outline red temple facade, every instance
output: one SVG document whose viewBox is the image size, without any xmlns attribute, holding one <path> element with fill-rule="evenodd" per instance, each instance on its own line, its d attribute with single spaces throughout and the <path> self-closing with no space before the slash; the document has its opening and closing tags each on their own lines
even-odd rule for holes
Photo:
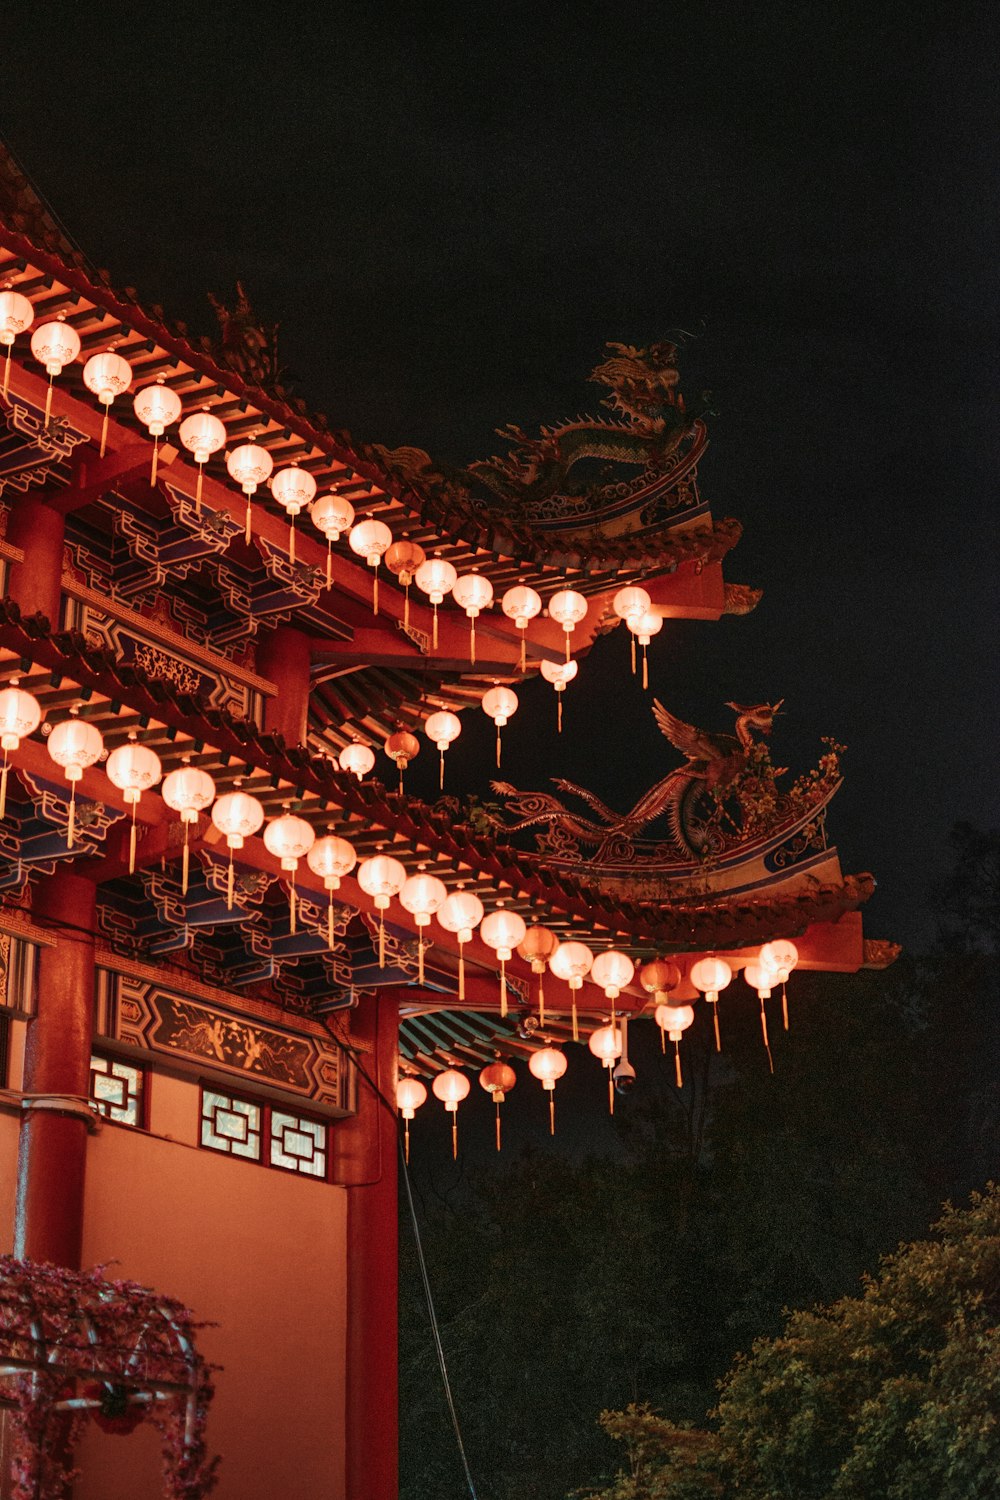
<svg viewBox="0 0 1000 1500">
<path fill-rule="evenodd" d="M 738 977 L 768 943 L 793 942 L 799 967 L 850 972 L 893 956 L 861 931 L 871 876 L 842 874 L 825 815 L 839 782 L 838 747 L 784 791 L 765 749 L 776 705 L 731 705 L 736 733 L 708 733 L 654 708 L 677 763 L 633 809 L 614 811 L 581 787 L 552 794 L 495 783 L 502 810 L 484 814 L 450 796 L 423 803 L 400 789 L 411 734 L 429 758 L 426 716 L 479 711 L 484 692 L 543 673 L 570 696 L 567 649 L 583 675 L 594 639 L 617 629 L 629 671 L 622 591 L 642 590 L 649 629 L 630 629 L 642 652 L 666 620 L 747 612 L 757 596 L 723 576 L 740 524 L 713 516 L 697 485 L 707 423 L 681 396 L 674 347 L 612 348 L 594 373 L 611 415 L 511 437 L 508 454 L 460 473 L 438 472 L 425 453 L 360 447 L 283 392 L 268 341 L 241 300 L 210 347 L 113 285 L 70 244 L 11 160 L 0 160 L 0 295 L 10 333 L 0 412 L 0 685 L 35 700 L 38 725 L 10 735 L 0 836 L 0 1006 L 5 1074 L 0 1121 L 2 1249 L 71 1270 L 97 1265 L 178 1298 L 206 1323 L 199 1347 L 219 1369 L 207 1441 L 222 1457 L 217 1494 L 242 1500 L 282 1494 L 388 1500 L 396 1494 L 396 1211 L 399 1074 L 423 1081 L 553 1049 L 569 1054 L 610 1018 L 650 1015 L 657 999 L 719 1018 L 695 969 L 708 956 Z M 571 984 L 547 967 L 541 1010 L 537 963 L 473 930 L 464 936 L 363 878 L 362 865 L 384 857 L 548 933 L 551 941 L 624 954 L 634 971 L 622 985 Z M 161 1494 L 156 1437 L 143 1423 L 126 1440 L 88 1424 L 77 1445 L 81 1499 Z M 188 767 L 210 776 L 214 799 L 184 820 L 157 783 L 116 785 L 114 752 L 136 745 L 154 753 L 162 778 Z M 410 574 L 421 557 L 488 583 L 493 605 L 469 614 L 449 589 L 439 603 Z M 282 818 L 306 822 L 309 840 L 347 843 L 357 863 L 335 880 L 268 831 Z M 99 732 L 99 755 L 86 764 L 55 758 L 64 721 Z M 217 808 L 235 793 L 261 809 L 262 826 L 235 838 Z M 107 352 L 127 363 L 129 387 L 109 399 L 88 362 Z M 222 444 L 210 453 L 189 446 L 181 424 L 202 413 L 222 424 Z M 354 513 L 341 535 L 312 522 L 307 508 L 328 496 Z M 544 610 L 523 623 L 500 604 L 516 588 L 536 594 Z M 44 361 L 40 328 L 70 331 L 67 359 Z M 256 492 L 232 456 L 247 448 L 265 456 Z M 143 418 L 142 392 L 165 404 L 165 430 Z M 382 749 L 397 736 L 397 766 Z"/>
</svg>

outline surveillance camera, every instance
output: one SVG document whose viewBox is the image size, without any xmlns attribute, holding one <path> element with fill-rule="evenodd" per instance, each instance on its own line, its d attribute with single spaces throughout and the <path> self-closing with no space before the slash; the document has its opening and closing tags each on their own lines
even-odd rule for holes
<svg viewBox="0 0 1000 1500">
<path fill-rule="evenodd" d="M 518 1034 L 522 1040 L 528 1040 L 532 1038 L 539 1029 L 538 1019 L 529 1013 L 520 1017 L 517 1023 L 517 1028 Z"/>
<path fill-rule="evenodd" d="M 636 1083 L 636 1071 L 628 1061 L 623 1060 L 618 1063 L 613 1072 L 613 1078 L 616 1091 L 620 1094 L 626 1094 L 632 1091 Z"/>
</svg>

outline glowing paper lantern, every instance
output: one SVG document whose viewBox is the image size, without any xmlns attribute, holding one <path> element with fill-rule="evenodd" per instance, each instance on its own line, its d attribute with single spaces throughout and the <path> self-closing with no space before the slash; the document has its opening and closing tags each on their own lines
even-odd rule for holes
<svg viewBox="0 0 1000 1500">
<path fill-rule="evenodd" d="M 132 368 L 125 359 L 112 351 L 92 355 L 84 364 L 83 375 L 84 383 L 104 407 L 100 447 L 100 456 L 105 457 L 106 441 L 110 408 L 115 398 L 128 390 L 132 379 Z"/>
<path fill-rule="evenodd" d="M 396 765 L 399 776 L 399 792 L 403 792 L 403 774 L 408 765 L 419 752 L 419 742 L 416 736 L 407 731 L 399 730 L 388 736 L 383 747 L 386 754 Z"/>
<path fill-rule="evenodd" d="M 29 300 L 21 294 L 8 288 L 0 292 L 0 344 L 6 345 L 6 354 L 2 390 L 3 399 L 7 399 L 9 391 L 9 380 L 11 349 L 18 335 L 24 332 L 31 326 L 34 316 L 33 307 Z"/>
<path fill-rule="evenodd" d="M 316 481 L 309 472 L 293 465 L 274 474 L 270 482 L 272 495 L 290 517 L 290 533 L 289 562 L 295 564 L 295 519 L 310 503 L 316 495 Z"/>
<path fill-rule="evenodd" d="M 549 969 L 558 978 L 568 983 L 572 998 L 572 1015 L 573 1041 L 579 1040 L 576 996 L 593 965 L 593 954 L 585 944 L 574 941 L 560 942 L 549 960 Z"/>
<path fill-rule="evenodd" d="M 457 1111 L 459 1103 L 469 1095 L 471 1085 L 466 1075 L 451 1068 L 437 1075 L 432 1082 L 432 1092 L 444 1105 L 446 1110 L 452 1114 L 452 1133 L 453 1159 L 457 1159 Z"/>
<path fill-rule="evenodd" d="M 500 962 L 500 983 L 501 1017 L 505 1018 L 507 1014 L 507 991 L 505 965 L 513 956 L 513 952 L 526 935 L 526 924 L 517 913 L 498 906 L 497 910 L 485 917 L 481 923 L 480 934 L 484 943 L 495 951 Z"/>
<path fill-rule="evenodd" d="M 516 693 L 507 687 L 495 686 L 487 691 L 482 697 L 482 707 L 496 725 L 496 764 L 499 769 L 501 763 L 501 730 L 517 710 L 519 703 Z"/>
<path fill-rule="evenodd" d="M 439 787 L 443 791 L 444 781 L 444 756 L 449 746 L 461 734 L 461 722 L 457 715 L 442 709 L 431 714 L 425 719 L 425 732 L 439 750 L 440 762 Z"/>
<path fill-rule="evenodd" d="M 539 1025 L 544 1028 L 545 1022 L 544 994 L 543 979 L 549 960 L 558 946 L 558 940 L 554 933 L 542 926 L 535 925 L 528 928 L 516 951 L 521 958 L 530 964 L 532 971 L 538 978 Z"/>
<path fill-rule="evenodd" d="M 226 459 L 227 470 L 230 476 L 246 496 L 245 529 L 245 540 L 248 546 L 251 540 L 252 514 L 252 498 L 259 486 L 267 482 L 273 470 L 273 461 L 268 451 L 252 441 L 231 450 Z"/>
<path fill-rule="evenodd" d="M 588 1039 L 588 1047 L 592 1054 L 599 1059 L 608 1071 L 609 1105 L 609 1113 L 614 1115 L 614 1089 L 613 1072 L 615 1064 L 622 1054 L 623 1046 L 621 1029 L 613 1023 L 595 1030 Z"/>
<path fill-rule="evenodd" d="M 62 369 L 78 357 L 81 347 L 79 336 L 73 328 L 62 321 L 54 321 L 37 326 L 32 334 L 30 344 L 32 354 L 45 367 L 49 380 L 44 411 L 44 427 L 48 427 L 51 411 L 53 379 L 61 374 Z"/>
<path fill-rule="evenodd" d="M 549 1095 L 550 1134 L 554 1136 L 555 1130 L 554 1091 L 556 1082 L 567 1071 L 567 1060 L 563 1052 L 554 1047 L 546 1047 L 532 1053 L 529 1059 L 529 1070 L 540 1082 Z"/>
<path fill-rule="evenodd" d="M 621 619 L 627 622 L 634 617 L 646 614 L 651 609 L 651 600 L 649 594 L 642 588 L 635 586 L 628 586 L 617 591 L 612 602 L 614 613 Z M 635 636 L 632 632 L 630 636 L 631 648 L 631 669 L 634 676 L 636 669 Z"/>
<path fill-rule="evenodd" d="M 216 794 L 215 782 L 207 772 L 189 765 L 183 765 L 169 773 L 163 781 L 162 796 L 167 806 L 179 813 L 184 830 L 184 840 L 182 860 L 182 895 L 187 895 L 189 880 L 189 828 L 197 823 L 199 815 L 212 805 Z"/>
<path fill-rule="evenodd" d="M 693 1023 L 694 1017 L 693 1007 L 687 1005 L 675 1007 L 660 1003 L 655 1009 L 654 1016 L 661 1033 L 661 1045 L 666 1032 L 675 1045 L 675 1068 L 676 1084 L 679 1089 L 683 1087 L 683 1079 L 679 1049 L 679 1045 L 683 1031 Z"/>
<path fill-rule="evenodd" d="M 156 484 L 159 439 L 170 425 L 178 420 L 182 411 L 181 399 L 173 390 L 160 382 L 146 387 L 136 393 L 133 403 L 134 412 L 139 421 L 146 426 L 154 443 L 150 479 L 151 486 Z"/>
<path fill-rule="evenodd" d="M 706 1000 L 713 1008 L 713 1018 L 716 1046 L 716 1050 L 721 1052 L 721 1041 L 718 1017 L 718 1004 L 719 992 L 730 984 L 732 977 L 732 970 L 728 963 L 718 957 L 706 957 L 694 964 L 690 973 L 690 979 L 695 988 L 704 994 Z"/>
<path fill-rule="evenodd" d="M 68 820 L 67 847 L 71 849 L 74 845 L 75 825 L 75 785 L 82 777 L 83 771 L 97 762 L 103 752 L 103 738 L 96 726 L 77 717 L 78 710 L 74 708 L 70 710 L 72 717 L 54 726 L 47 742 L 48 752 L 53 761 L 62 767 L 71 786 L 71 795 Z"/>
<path fill-rule="evenodd" d="M 663 629 L 663 620 L 661 616 L 651 613 L 647 613 L 642 615 L 631 617 L 627 620 L 627 626 L 633 637 L 633 644 L 637 637 L 642 649 L 642 659 L 643 663 L 642 678 L 643 689 L 648 689 L 648 667 L 647 648 L 653 636 L 657 635 Z"/>
<path fill-rule="evenodd" d="M 570 662 L 570 637 L 576 626 L 586 617 L 588 610 L 587 599 L 575 590 L 560 590 L 550 598 L 548 604 L 548 614 L 562 625 L 565 635 L 566 662 Z"/>
<path fill-rule="evenodd" d="M 339 754 L 338 762 L 341 769 L 356 776 L 359 781 L 372 769 L 375 763 L 375 755 L 371 747 L 358 741 L 354 741 L 349 745 L 344 747 Z"/>
<path fill-rule="evenodd" d="M 358 866 L 357 879 L 359 887 L 373 899 L 373 903 L 379 914 L 378 962 L 380 968 L 385 968 L 385 937 L 384 914 L 390 905 L 392 897 L 398 893 L 406 880 L 406 869 L 400 862 L 383 854 L 378 854 L 362 861 Z"/>
<path fill-rule="evenodd" d="M 670 991 L 678 986 L 681 980 L 680 972 L 675 964 L 661 960 L 656 960 L 643 966 L 639 974 L 640 983 L 645 991 L 654 996 L 654 1001 L 658 1004 L 666 1001 Z"/>
<path fill-rule="evenodd" d="M 475 622 L 481 612 L 489 608 L 493 601 L 493 587 L 489 579 L 478 573 L 474 572 L 457 577 L 452 589 L 453 597 L 458 605 L 463 608 L 470 621 L 470 663 L 475 666 L 476 658 L 476 645 Z"/>
<path fill-rule="evenodd" d="M 10 685 L 0 691 L 0 747 L 4 752 L 2 770 L 0 774 L 0 820 L 5 817 L 10 752 L 18 750 L 22 739 L 26 738 L 35 732 L 41 720 L 41 707 L 37 699 L 31 694 L 17 686 L 17 679 L 12 679 Z"/>
<path fill-rule="evenodd" d="M 458 997 L 461 1001 L 465 997 L 464 974 L 464 945 L 471 941 L 473 932 L 483 919 L 484 907 L 476 895 L 460 888 L 449 895 L 437 911 L 437 920 L 444 929 L 456 934 L 459 947 L 458 982 Z"/>
<path fill-rule="evenodd" d="M 399 892 L 400 904 L 413 915 L 418 931 L 418 983 L 424 984 L 424 944 L 423 929 L 430 924 L 432 918 L 447 898 L 447 888 L 440 879 L 424 872 L 419 872 L 405 881 Z"/>
<path fill-rule="evenodd" d="M 340 888 L 341 880 L 353 870 L 357 861 L 355 851 L 348 841 L 334 835 L 327 835 L 317 839 L 307 854 L 307 863 L 312 873 L 323 879 L 325 889 L 329 892 L 327 928 L 328 947 L 332 950 L 334 946 L 334 906 L 332 892 Z"/>
<path fill-rule="evenodd" d="M 414 581 L 419 589 L 426 594 L 433 608 L 432 639 L 432 649 L 437 650 L 438 644 L 438 607 L 453 587 L 457 579 L 457 572 L 454 566 L 439 556 L 434 556 L 420 565 L 414 575 Z"/>
<path fill-rule="evenodd" d="M 519 584 L 507 590 L 502 597 L 501 606 L 503 613 L 512 620 L 521 635 L 520 650 L 520 669 L 523 674 L 526 670 L 526 632 L 529 622 L 541 612 L 542 602 L 540 595 L 533 589 L 523 584 Z"/>
<path fill-rule="evenodd" d="M 106 773 L 110 781 L 123 792 L 123 799 L 131 808 L 129 872 L 134 874 L 136 845 L 136 809 L 143 792 L 159 784 L 162 776 L 162 766 L 158 755 L 151 749 L 130 738 L 129 742 L 112 751 L 107 760 Z"/>
<path fill-rule="evenodd" d="M 369 567 L 374 570 L 373 585 L 373 613 L 378 615 L 378 568 L 382 558 L 392 543 L 392 534 L 390 528 L 383 522 L 373 519 L 367 519 L 353 526 L 349 534 L 349 546 L 358 555 L 364 557 Z"/>
<path fill-rule="evenodd" d="M 760 1005 L 760 1018 L 764 1045 L 768 1056 L 770 1071 L 774 1072 L 773 1060 L 770 1049 L 765 1002 L 771 996 L 773 984 L 777 981 L 775 973 L 760 964 L 747 963 L 742 974 L 747 984 L 756 991 Z"/>
<path fill-rule="evenodd" d="M 798 962 L 798 951 L 794 944 L 787 940 L 778 940 L 766 944 L 761 948 L 758 961 L 762 967 L 771 971 L 777 981 L 782 984 L 782 1005 L 784 1030 L 789 1030 L 786 983 Z"/>
<path fill-rule="evenodd" d="M 612 1002 L 612 1012 L 614 1012 L 614 1001 L 619 997 L 621 990 L 631 984 L 634 974 L 634 964 L 626 954 L 615 950 L 607 950 L 594 957 L 590 977 L 593 982 L 603 988 L 605 996 Z"/>
<path fill-rule="evenodd" d="M 315 842 L 315 833 L 312 826 L 304 819 L 287 812 L 268 822 L 264 832 L 264 844 L 268 851 L 280 860 L 281 868 L 290 874 L 289 886 L 290 932 L 294 935 L 297 929 L 297 903 L 295 876 L 300 859 L 307 856 Z"/>
<path fill-rule="evenodd" d="M 409 1123 L 414 1117 L 416 1109 L 422 1106 L 428 1097 L 426 1087 L 417 1079 L 410 1077 L 404 1077 L 397 1082 L 396 1097 L 397 1106 L 404 1120 L 404 1142 L 405 1162 L 409 1164 L 410 1154 L 410 1146 Z"/>
<path fill-rule="evenodd" d="M 353 506 L 348 501 L 333 493 L 322 495 L 313 502 L 309 512 L 311 520 L 327 541 L 326 584 L 328 590 L 332 585 L 332 543 L 339 540 L 340 536 L 353 525 L 355 514 Z"/>
<path fill-rule="evenodd" d="M 489 1093 L 496 1107 L 495 1124 L 496 1151 L 501 1151 L 501 1129 L 500 1106 L 505 1100 L 506 1095 L 516 1084 L 516 1074 L 508 1064 L 498 1061 L 488 1065 L 480 1072 L 479 1079 L 480 1085 Z"/>
<path fill-rule="evenodd" d="M 179 425 L 178 436 L 183 446 L 191 453 L 198 468 L 196 488 L 196 512 L 200 517 L 204 466 L 212 455 L 224 447 L 227 436 L 226 428 L 220 419 L 204 410 L 190 415 Z"/>
<path fill-rule="evenodd" d="M 245 840 L 257 833 L 263 824 L 265 815 L 263 806 L 257 798 L 243 791 L 233 791 L 218 798 L 212 807 L 211 818 L 214 827 L 225 836 L 229 852 L 227 888 L 227 908 L 233 910 L 234 876 L 233 851 L 243 847 Z"/>
<path fill-rule="evenodd" d="M 416 543 L 404 538 L 390 546 L 385 555 L 386 566 L 404 588 L 404 629 L 409 629 L 409 592 L 417 570 L 426 561 L 426 554 L 423 548 Z"/>
<path fill-rule="evenodd" d="M 557 718 L 558 732 L 562 733 L 562 695 L 567 685 L 578 673 L 578 663 L 572 660 L 565 663 L 557 663 L 546 660 L 542 660 L 540 670 L 544 679 L 552 684 L 557 695 Z"/>
</svg>

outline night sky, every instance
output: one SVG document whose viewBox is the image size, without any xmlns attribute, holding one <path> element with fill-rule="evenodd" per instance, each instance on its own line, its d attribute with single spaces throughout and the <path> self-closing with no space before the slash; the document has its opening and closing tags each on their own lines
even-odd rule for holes
<svg viewBox="0 0 1000 1500">
<path fill-rule="evenodd" d="M 490 5 L 450 21 L 434 7 L 257 7 L 177 3 L 169 7 L 41 7 L 6 24 L 0 130 L 77 241 L 98 264 L 199 331 L 212 331 L 206 290 L 226 299 L 240 276 L 264 320 L 281 322 L 281 353 L 309 404 L 362 440 L 417 444 L 460 463 L 497 451 L 492 428 L 512 420 L 529 428 L 597 405 L 586 377 L 609 338 L 643 345 L 679 328 L 698 334 L 682 352 L 682 388 L 711 388 L 717 412 L 700 478 L 717 516 L 738 516 L 746 531 L 725 572 L 766 592 L 754 616 L 669 626 L 654 643 L 653 689 L 677 715 L 714 729 L 732 728 L 725 700 L 787 699 L 773 744 L 778 764 L 806 770 L 829 733 L 848 744 L 847 779 L 829 820 L 847 870 L 873 869 L 881 882 L 865 919 L 870 933 L 920 943 L 934 926 L 927 883 L 948 868 L 947 831 L 956 818 L 995 825 L 995 499 L 988 481 L 998 329 L 995 270 L 997 189 L 987 159 L 995 137 L 995 9 L 983 5 Z M 509 733 L 505 776 L 526 787 L 566 774 L 623 808 L 676 761 L 629 676 L 621 633 L 599 643 L 574 687 L 563 741 L 537 729 L 555 718 L 549 687 L 528 689 Z M 449 752 L 455 787 L 486 794 L 489 733 L 484 719 Z"/>
</svg>

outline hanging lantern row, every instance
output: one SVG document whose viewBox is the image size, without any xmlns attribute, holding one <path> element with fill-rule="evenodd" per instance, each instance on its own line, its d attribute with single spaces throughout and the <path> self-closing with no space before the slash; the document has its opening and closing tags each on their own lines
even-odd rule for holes
<svg viewBox="0 0 1000 1500">
<path fill-rule="evenodd" d="M 383 559 L 405 589 L 404 628 L 409 628 L 409 588 L 414 582 L 433 606 L 433 650 L 438 648 L 438 607 L 450 592 L 470 621 L 470 663 L 476 662 L 476 620 L 495 600 L 491 580 L 474 570 L 460 576 L 453 565 L 439 556 L 428 559 L 422 547 L 407 539 L 395 543 L 388 525 L 372 517 L 356 522 L 352 504 L 333 493 L 317 496 L 314 476 L 294 463 L 274 474 L 272 456 L 252 439 L 226 454 L 227 471 L 246 496 L 245 541 L 251 541 L 253 495 L 268 482 L 274 498 L 290 518 L 289 559 L 295 563 L 295 520 L 305 509 L 327 542 L 326 585 L 332 587 L 332 544 L 347 532 L 351 549 L 373 569 L 373 612 L 378 614 L 378 570 Z M 81 353 L 80 337 L 63 316 L 34 328 L 30 350 L 49 375 L 44 418 L 46 428 L 50 420 L 53 382 Z M 133 373 L 128 361 L 111 349 L 91 356 L 83 367 L 83 382 L 104 408 L 100 452 L 104 457 L 111 404 L 131 388 Z M 181 397 L 160 379 L 136 392 L 132 409 L 153 440 L 150 481 L 156 484 L 159 440 L 182 415 Z M 636 640 L 643 650 L 643 685 L 648 688 L 647 645 L 662 628 L 662 618 L 652 612 L 650 595 L 634 584 L 616 592 L 613 608 L 632 634 L 632 672 L 636 673 Z M 196 512 L 201 513 L 203 469 L 208 460 L 226 446 L 227 432 L 221 420 L 205 408 L 180 422 L 179 439 L 197 465 Z M 32 327 L 35 312 L 28 298 L 8 287 L 0 292 L 0 343 L 6 347 L 2 391 L 8 396 L 11 349 L 17 337 Z M 505 591 L 500 606 L 521 634 L 520 670 L 526 672 L 526 628 L 544 607 L 539 593 L 521 583 Z M 586 597 L 574 589 L 563 589 L 550 596 L 547 612 L 565 632 L 566 664 L 570 663 L 571 635 L 589 612 Z M 570 678 L 549 678 L 560 693 Z"/>
</svg>

